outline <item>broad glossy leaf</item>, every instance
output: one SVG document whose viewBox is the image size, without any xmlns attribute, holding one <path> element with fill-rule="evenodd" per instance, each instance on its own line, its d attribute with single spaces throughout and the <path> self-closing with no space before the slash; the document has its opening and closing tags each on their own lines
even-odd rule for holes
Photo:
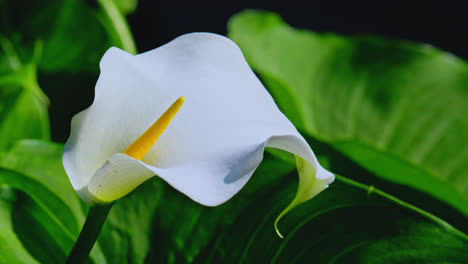
<svg viewBox="0 0 468 264">
<path fill-rule="evenodd" d="M 232 18 L 229 24 L 229 35 L 242 49 L 249 63 L 260 76 L 286 115 L 302 130 L 313 137 L 329 144 L 378 176 L 388 180 L 424 191 L 456 208 L 468 217 L 468 152 L 466 147 L 468 140 L 468 124 L 466 102 L 468 98 L 468 64 L 452 55 L 438 50 L 430 46 L 374 37 L 343 37 L 331 34 L 321 34 L 295 29 L 286 24 L 275 14 L 266 12 L 246 11 Z"/>
<path fill-rule="evenodd" d="M 157 211 L 152 250 L 147 262 L 152 263 L 413 263 L 444 262 L 463 263 L 468 261 L 468 237 L 438 218 L 371 187 L 340 177 L 326 190 L 310 201 L 294 209 L 282 219 L 279 226 L 286 239 L 279 239 L 273 228 L 274 220 L 295 194 L 297 186 L 297 172 L 287 173 L 295 166 L 268 155 L 265 160 L 244 189 L 229 202 L 214 208 L 204 207 L 194 203 L 176 191 L 168 192 L 164 197 L 165 203 Z"/>
</svg>

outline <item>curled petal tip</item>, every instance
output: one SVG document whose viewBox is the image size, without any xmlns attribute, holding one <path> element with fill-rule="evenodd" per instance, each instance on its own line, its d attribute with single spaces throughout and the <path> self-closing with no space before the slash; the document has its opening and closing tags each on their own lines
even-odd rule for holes
<svg viewBox="0 0 468 264">
<path fill-rule="evenodd" d="M 285 209 L 276 219 L 274 223 L 274 228 L 278 236 L 282 239 L 285 237 L 281 234 L 281 233 L 278 227 L 278 223 L 281 218 L 290 210 L 289 207 Z"/>
<path fill-rule="evenodd" d="M 279 230 L 277 226 L 277 225 L 279 218 L 277 218 L 274 224 L 274 227 L 277 235 L 282 239 L 284 238 L 284 237 Z"/>
</svg>

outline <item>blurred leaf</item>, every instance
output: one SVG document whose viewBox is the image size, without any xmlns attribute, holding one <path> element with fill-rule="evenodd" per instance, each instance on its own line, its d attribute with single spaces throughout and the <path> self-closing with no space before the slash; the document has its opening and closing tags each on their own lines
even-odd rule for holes
<svg viewBox="0 0 468 264">
<path fill-rule="evenodd" d="M 175 190 L 167 193 L 164 197 L 164 205 L 157 212 L 152 251 L 146 263 L 336 263 L 413 263 L 444 262 L 463 263 L 468 261 L 468 237 L 438 218 L 371 187 L 340 177 L 326 190 L 310 201 L 292 210 L 280 223 L 280 230 L 287 236 L 281 240 L 276 234 L 273 227 L 274 220 L 295 195 L 297 186 L 297 172 L 286 174 L 294 166 L 268 155 L 244 189 L 230 201 L 215 208 L 205 207 L 195 203 Z"/>
<path fill-rule="evenodd" d="M 133 13 L 136 10 L 138 2 L 137 0 L 113 0 L 113 1 L 120 12 L 121 14 L 125 15 Z"/>
<path fill-rule="evenodd" d="M 36 72 L 36 64 L 34 57 L 25 63 L 19 57 L 12 43 L 8 40 L 0 35 L 0 134 L 0 150 L 4 150 L 11 146 L 15 140 L 26 138 L 49 139 L 50 137 L 48 113 L 46 108 L 47 98 L 42 92 L 37 83 Z M 37 47 L 35 50 L 41 49 Z"/>
<path fill-rule="evenodd" d="M 94 15 L 92 10 L 86 6 L 84 1 L 71 0 L 61 1 L 56 0 L 46 1 L 42 1 L 26 0 L 21 2 L 7 1 L 1 9 L 4 17 L 8 18 L 7 22 L 3 31 L 11 39 L 17 39 L 15 45 L 27 48 L 33 43 L 38 40 L 42 40 L 44 44 L 39 65 L 40 70 L 48 72 L 54 72 L 59 70 L 72 71 L 90 71 L 94 72 L 98 71 L 98 66 L 99 60 L 109 44 L 107 34 Z"/>
<path fill-rule="evenodd" d="M 37 206 L 31 206 L 33 203 L 14 203 L 13 212 L 19 207 L 25 207 L 29 209 L 23 212 L 23 216 L 13 213 L 12 218 L 14 230 L 18 237 L 29 252 L 38 260 L 42 262 L 50 261 L 54 263 L 64 262 L 67 253 L 73 245 L 73 234 L 71 230 L 77 231 L 77 224 L 75 219 L 70 212 L 65 203 L 45 187 L 31 178 L 16 172 L 3 169 L 0 169 L 0 184 L 16 190 L 20 190 L 26 193 L 35 202 Z M 43 235 L 53 233 L 54 239 Z M 28 219 L 33 216 L 37 219 Z"/>
<path fill-rule="evenodd" d="M 61 164 L 61 158 L 63 146 L 51 143 L 28 140 L 19 142 L 6 153 L 0 155 L 0 185 L 23 192 L 13 206 L 11 215 L 15 234 L 31 254 L 38 260 L 44 263 L 63 263 L 72 247 L 84 221 L 83 213 L 76 193 L 71 186 Z M 91 255 L 96 263 L 105 263 L 104 257 L 99 247 L 94 248 Z"/>
<path fill-rule="evenodd" d="M 419 45 L 406 42 L 367 37 L 342 37 L 330 34 L 319 34 L 303 30 L 296 30 L 286 24 L 275 13 L 248 11 L 234 16 L 229 22 L 229 36 L 241 47 L 248 62 L 259 75 L 269 89 L 284 113 L 302 130 L 313 137 L 329 144 L 380 177 L 424 191 L 456 208 L 468 217 L 468 152 L 466 146 L 468 139 L 468 109 L 466 105 L 468 90 L 468 66 L 464 61 L 427 45 Z M 355 178 L 359 175 L 345 175 Z"/>
<path fill-rule="evenodd" d="M 52 143 L 35 140 L 24 140 L 16 142 L 8 152 L 1 156 L 0 163 L 0 167 L 8 169 L 28 176 L 37 181 L 42 185 L 48 187 L 51 192 L 62 200 L 66 207 L 71 209 L 76 220 L 69 222 L 76 225 L 70 226 L 70 230 L 73 234 L 79 232 L 80 228 L 77 222 L 84 223 L 85 216 L 81 204 L 80 198 L 76 195 L 69 194 L 76 194 L 63 168 L 61 160 L 63 149 L 63 144 Z"/>
<path fill-rule="evenodd" d="M 134 46 L 133 41 L 126 22 L 121 15 L 112 0 L 99 0 L 99 6 L 93 7 L 80 0 L 52 0 L 46 1 L 27 0 L 19 2 L 12 1 L 0 2 L 0 15 L 4 21 L 0 31 L 9 38 L 15 40 L 15 45 L 30 48 L 35 41 L 41 40 L 44 44 L 39 64 L 39 69 L 47 73 L 60 71 L 73 72 L 98 72 L 100 58 L 109 47 L 114 46 L 126 49 L 129 44 Z M 121 11 L 132 12 L 132 2 L 120 1 Z M 112 16 L 108 15 L 109 6 L 114 12 Z M 122 42 L 121 32 L 127 34 Z M 105 7 L 101 2 L 106 3 Z"/>
<path fill-rule="evenodd" d="M 124 17 L 121 12 L 124 11 L 130 11 L 128 10 L 119 10 L 119 8 L 123 8 L 122 4 L 125 2 L 132 2 L 130 1 L 120 1 L 121 6 L 118 6 L 118 1 L 114 0 L 97 0 L 101 8 L 101 11 L 98 15 L 98 17 L 106 29 L 114 46 L 116 46 L 132 54 L 136 54 L 137 52 L 135 44 L 129 27 Z M 136 0 L 135 3 L 136 6 Z"/>
<path fill-rule="evenodd" d="M 11 201 L 5 197 L 4 192 L 8 192 L 8 190 L 4 189 L 0 191 L 0 263 L 4 264 L 13 263 L 38 263 L 28 252 L 23 246 L 17 236 L 13 230 L 12 215 L 11 211 L 12 207 L 12 201 Z M 0 189 L 2 186 L 0 183 Z"/>
<path fill-rule="evenodd" d="M 6 186 L 26 193 L 14 204 L 13 213 L 15 231 L 21 241 L 34 257 L 45 263 L 61 263 L 70 251 L 76 239 L 84 221 L 84 213 L 78 196 L 73 189 L 63 168 L 61 158 L 64 145 L 33 140 L 23 140 L 14 145 L 8 152 L 0 156 L 0 186 Z M 135 191 L 118 201 L 111 210 L 98 241 L 98 247 L 93 248 L 92 257 L 95 263 L 143 263 L 149 251 L 150 232 L 156 205 L 160 203 L 160 198 L 163 190 L 161 181 L 149 181 L 141 186 Z M 0 250 L 0 260 L 4 254 Z"/>
</svg>

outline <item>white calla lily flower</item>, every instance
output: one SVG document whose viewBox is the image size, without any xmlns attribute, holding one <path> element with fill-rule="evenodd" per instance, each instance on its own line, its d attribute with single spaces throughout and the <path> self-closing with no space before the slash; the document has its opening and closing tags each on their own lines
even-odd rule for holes
<svg viewBox="0 0 468 264">
<path fill-rule="evenodd" d="M 94 102 L 89 108 L 76 115 L 73 119 L 70 137 L 65 145 L 63 164 L 73 186 L 83 200 L 90 204 L 111 202 L 124 196 L 148 179 L 156 175 L 198 203 L 209 206 L 222 204 L 238 192 L 246 183 L 262 160 L 265 146 L 280 149 L 296 154 L 300 179 L 297 196 L 284 213 L 296 205 L 311 198 L 327 187 L 334 179 L 334 175 L 321 167 L 308 144 L 292 124 L 280 111 L 272 98 L 249 67 L 236 44 L 223 36 L 207 33 L 194 33 L 184 35 L 161 47 L 138 55 L 131 55 L 117 48 L 110 48 L 100 62 L 101 73 L 96 85 Z"/>
</svg>

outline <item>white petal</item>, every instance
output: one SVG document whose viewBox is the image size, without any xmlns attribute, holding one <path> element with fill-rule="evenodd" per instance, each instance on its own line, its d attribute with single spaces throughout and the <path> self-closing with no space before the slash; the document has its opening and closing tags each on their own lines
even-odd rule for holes
<svg viewBox="0 0 468 264">
<path fill-rule="evenodd" d="M 65 167 L 73 185 L 87 201 L 110 201 L 121 197 L 150 177 L 155 174 L 197 202 L 207 205 L 217 205 L 229 199 L 244 186 L 262 159 L 265 145 L 283 149 L 299 156 L 315 169 L 315 177 L 301 177 L 299 190 L 316 179 L 319 187 L 306 195 L 307 199 L 333 181 L 333 175 L 321 168 L 307 143 L 283 114 L 279 110 L 271 97 L 246 63 L 238 47 L 230 40 L 221 36 L 207 33 L 193 33 L 178 38 L 166 45 L 146 53 L 133 56 L 115 48 L 110 49 L 101 61 L 101 74 L 97 83 L 95 99 L 92 106 L 74 118 L 70 138 L 66 145 L 63 159 Z M 121 153 L 164 112 L 167 107 L 180 96 L 185 96 L 185 103 L 168 128 L 141 162 Z"/>
</svg>

